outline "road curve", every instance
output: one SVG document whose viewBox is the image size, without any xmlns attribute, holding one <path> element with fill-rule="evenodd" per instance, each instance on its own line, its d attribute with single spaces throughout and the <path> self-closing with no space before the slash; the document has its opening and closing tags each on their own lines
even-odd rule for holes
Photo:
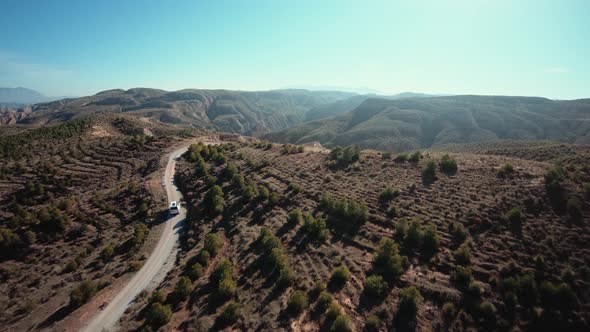
<svg viewBox="0 0 590 332">
<path fill-rule="evenodd" d="M 181 207 L 179 214 L 169 219 L 165 222 L 164 228 L 161 236 L 154 250 L 143 266 L 133 277 L 123 289 L 113 298 L 103 310 L 94 316 L 83 330 L 87 332 L 94 332 L 109 331 L 115 329 L 118 321 L 128 307 L 135 299 L 140 292 L 148 287 L 151 283 L 165 267 L 170 258 L 176 244 L 178 242 L 180 230 L 186 216 L 186 209 Z M 175 170 L 176 158 L 188 149 L 186 146 L 171 153 L 165 170 L 164 180 L 168 201 L 180 201 L 181 194 L 173 182 L 173 178 Z"/>
</svg>

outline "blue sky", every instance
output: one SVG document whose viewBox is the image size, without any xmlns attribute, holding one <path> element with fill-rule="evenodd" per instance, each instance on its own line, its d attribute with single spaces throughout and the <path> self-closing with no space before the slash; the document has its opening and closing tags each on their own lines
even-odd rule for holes
<svg viewBox="0 0 590 332">
<path fill-rule="evenodd" d="M 566 99 L 590 97 L 590 1 L 467 0 L 359 1 L 304 0 L 292 1 L 228 1 L 76 0 L 1 0 L 0 5 L 0 86 L 22 86 L 36 89 L 47 95 L 86 95 L 113 88 L 150 87 L 172 90 L 187 88 L 214 88 L 261 90 L 295 86 L 369 88 L 388 93 L 411 91 L 430 93 L 532 95 Z"/>
</svg>

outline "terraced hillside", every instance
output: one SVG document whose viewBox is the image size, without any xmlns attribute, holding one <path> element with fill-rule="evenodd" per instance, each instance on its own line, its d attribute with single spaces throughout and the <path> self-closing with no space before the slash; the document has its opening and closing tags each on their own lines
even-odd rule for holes
<svg viewBox="0 0 590 332">
<path fill-rule="evenodd" d="M 0 330 L 19 331 L 34 329 L 64 329 L 63 321 L 101 289 L 117 282 L 139 268 L 146 257 L 143 245 L 153 227 L 157 226 L 159 212 L 166 207 L 149 192 L 151 175 L 159 168 L 162 152 L 174 143 L 173 136 L 127 135 L 142 130 L 131 120 L 108 116 L 95 118 L 83 118 L 60 125 L 31 130 L 0 138 L 0 256 Z"/>
<path fill-rule="evenodd" d="M 303 122 L 306 112 L 317 106 L 334 102 L 349 97 L 351 93 L 331 91 L 281 90 L 254 92 L 219 90 L 202 90 L 190 89 L 171 92 L 157 89 L 136 88 L 127 90 L 112 90 L 104 91 L 92 96 L 72 99 L 65 99 L 53 102 L 34 105 L 31 112 L 19 119 L 17 123 L 30 124 L 39 124 L 63 122 L 81 116 L 100 113 L 121 113 L 157 123 L 190 125 L 197 128 L 244 134 L 257 134 L 287 128 Z"/>
<path fill-rule="evenodd" d="M 482 96 L 445 96 L 447 97 L 413 98 L 394 100 L 374 98 L 368 99 L 350 112 L 330 118 L 310 122 L 288 129 L 266 135 L 265 138 L 275 142 L 299 144 L 317 141 L 327 146 L 350 145 L 356 144 L 362 147 L 396 152 L 434 147 L 439 145 L 457 143 L 472 143 L 505 139 L 533 141 L 540 140 L 549 140 L 567 143 L 586 144 L 590 143 L 590 101 L 586 99 L 567 101 L 557 101 L 533 97 Z"/>
<path fill-rule="evenodd" d="M 300 147 L 259 143 L 215 146 L 192 145 L 175 179 L 187 198 L 188 224 L 177 266 L 156 292 L 142 296 L 124 319 L 125 330 L 148 328 L 166 330 L 215 330 L 228 327 L 238 330 L 329 330 L 336 331 L 379 330 L 544 330 L 588 330 L 590 320 L 590 240 L 589 217 L 590 175 L 587 168 L 561 169 L 546 163 L 500 156 L 466 154 L 446 156 L 437 153 L 394 156 L 348 148 L 326 153 L 304 152 Z"/>
</svg>

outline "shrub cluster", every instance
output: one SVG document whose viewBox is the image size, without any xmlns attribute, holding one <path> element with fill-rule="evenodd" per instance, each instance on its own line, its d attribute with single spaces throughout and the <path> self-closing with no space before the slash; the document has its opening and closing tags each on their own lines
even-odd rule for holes
<svg viewBox="0 0 590 332">
<path fill-rule="evenodd" d="M 366 205 L 346 197 L 334 198 L 328 193 L 323 193 L 320 202 L 320 206 L 330 214 L 340 218 L 351 220 L 357 225 L 363 224 L 368 219 L 368 209 Z"/>
<path fill-rule="evenodd" d="M 394 240 L 385 238 L 380 241 L 377 251 L 374 255 L 373 262 L 373 271 L 378 275 L 383 277 L 386 282 L 391 283 L 399 277 L 403 273 L 403 269 L 398 251 L 398 247 Z"/>
<path fill-rule="evenodd" d="M 342 288 L 348 281 L 349 280 L 351 275 L 349 269 L 344 265 L 340 265 L 342 266 L 337 267 L 332 273 L 330 280 L 330 284 L 338 288 Z"/>
<path fill-rule="evenodd" d="M 265 227 L 261 229 L 259 240 L 263 254 L 266 255 L 265 259 L 265 263 L 272 273 L 278 272 L 278 277 L 276 283 L 277 287 L 286 287 L 292 284 L 295 279 L 294 273 L 288 265 L 288 261 L 283 249 L 280 239 L 270 232 L 272 231 Z"/>
<path fill-rule="evenodd" d="M 231 298 L 234 294 L 236 290 L 236 284 L 233 275 L 233 269 L 232 265 L 230 261 L 226 259 L 222 259 L 216 266 L 210 276 L 210 280 L 215 290 L 216 298 L 222 301 L 225 301 Z"/>
<path fill-rule="evenodd" d="M 296 316 L 302 313 L 308 306 L 308 299 L 307 295 L 304 291 L 300 290 L 295 290 L 291 295 L 288 301 L 287 310 L 292 314 Z"/>
<path fill-rule="evenodd" d="M 331 160 L 331 164 L 335 166 L 340 167 L 347 166 L 360 160 L 360 154 L 361 150 L 359 146 L 348 146 L 346 147 L 337 147 L 332 150 L 329 155 L 329 160 Z"/>
<path fill-rule="evenodd" d="M 300 145 L 299 146 L 290 144 L 284 144 L 281 150 L 281 154 L 285 155 L 286 154 L 292 154 L 303 153 L 304 151 L 304 146 Z"/>
<path fill-rule="evenodd" d="M 89 301 L 104 285 L 101 283 L 90 280 L 86 280 L 77 285 L 70 293 L 70 305 L 75 308 L 79 307 Z"/>
<path fill-rule="evenodd" d="M 314 217 L 311 213 L 306 213 L 304 216 L 304 220 L 303 229 L 310 237 L 316 241 L 323 242 L 328 239 L 329 233 L 325 219 L 318 216 Z"/>
<path fill-rule="evenodd" d="M 407 220 L 400 220 L 396 227 L 396 236 L 404 242 L 404 246 L 409 249 L 420 249 L 423 254 L 430 256 L 435 254 L 438 250 L 440 243 L 440 238 L 437 232 L 435 224 L 429 223 L 426 227 L 422 227 L 418 219 L 414 217 L 409 224 Z"/>
<path fill-rule="evenodd" d="M 390 201 L 394 199 L 400 195 L 400 190 L 396 188 L 393 188 L 388 186 L 380 193 L 379 198 L 381 201 L 386 202 Z"/>
<path fill-rule="evenodd" d="M 439 163 L 439 168 L 442 173 L 449 175 L 453 175 L 457 173 L 457 169 L 458 169 L 456 160 L 447 154 L 443 156 L 442 157 Z"/>
<path fill-rule="evenodd" d="M 422 174 L 421 175 L 423 184 L 425 185 L 429 185 L 431 184 L 437 179 L 436 174 L 436 164 L 433 160 L 429 160 L 425 165 L 422 170 Z"/>
<path fill-rule="evenodd" d="M 225 205 L 225 201 L 223 196 L 223 192 L 220 186 L 214 185 L 206 194 L 204 200 L 206 210 L 213 216 L 216 216 L 224 212 Z"/>
</svg>

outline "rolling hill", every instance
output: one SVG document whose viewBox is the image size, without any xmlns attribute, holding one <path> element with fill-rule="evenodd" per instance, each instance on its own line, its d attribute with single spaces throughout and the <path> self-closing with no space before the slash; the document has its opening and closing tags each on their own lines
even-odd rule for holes
<svg viewBox="0 0 590 332">
<path fill-rule="evenodd" d="M 253 135 L 288 128 L 303 122 L 307 111 L 317 106 L 338 101 L 353 95 L 352 93 L 329 91 L 281 90 L 254 92 L 219 90 L 198 90 L 190 89 L 171 92 L 157 89 L 135 88 L 127 90 L 107 90 L 91 96 L 69 99 L 34 105 L 30 114 L 17 122 L 25 124 L 42 124 L 62 122 L 85 115 L 105 113 L 122 113 L 157 122 L 171 124 L 189 125 L 197 128 Z"/>
<path fill-rule="evenodd" d="M 408 98 L 393 100 L 378 98 L 369 98 L 347 113 L 325 119 L 310 122 L 285 130 L 265 135 L 264 138 L 274 141 L 300 144 L 317 141 L 328 146 L 357 144 L 364 148 L 369 148 L 392 151 L 402 151 L 453 143 L 469 143 L 504 139 L 527 140 L 548 140 L 580 144 L 590 143 L 590 99 L 585 99 L 566 101 L 558 101 L 536 97 L 480 96 L 465 95 L 424 98 Z"/>
</svg>

